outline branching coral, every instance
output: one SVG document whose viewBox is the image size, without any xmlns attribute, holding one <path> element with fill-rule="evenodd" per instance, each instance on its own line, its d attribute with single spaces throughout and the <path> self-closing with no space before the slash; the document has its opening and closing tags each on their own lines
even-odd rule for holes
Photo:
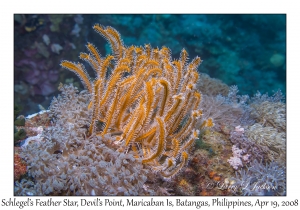
<svg viewBox="0 0 300 210">
<path fill-rule="evenodd" d="M 274 161 L 278 161 L 280 164 L 285 165 L 286 159 L 286 134 L 283 132 L 279 133 L 275 128 L 271 127 L 264 127 L 260 124 L 257 123 L 253 125 L 246 129 L 245 134 L 251 142 L 255 143 L 258 147 L 264 148 L 269 160 Z"/>
<path fill-rule="evenodd" d="M 206 111 L 205 112 L 203 117 L 206 118 L 210 118 L 214 119 L 214 123 L 215 123 L 214 129 L 219 130 L 221 126 L 225 125 L 232 126 L 236 126 L 240 124 L 241 124 L 240 120 L 243 115 L 244 111 L 241 107 L 233 107 L 231 104 L 227 103 L 226 98 L 219 95 L 219 96 L 215 97 L 211 96 L 203 95 L 203 99 L 201 104 L 201 108 Z"/>
<path fill-rule="evenodd" d="M 257 104 L 255 103 L 250 106 L 253 108 L 252 115 L 256 118 L 258 122 L 265 126 L 270 126 L 275 128 L 279 132 L 286 132 L 286 106 L 284 103 L 280 102 L 265 101 Z"/>
<path fill-rule="evenodd" d="M 241 169 L 238 174 L 236 171 L 235 185 L 238 189 L 237 193 L 241 193 L 243 195 L 267 195 L 271 196 L 278 195 L 286 195 L 286 178 L 285 167 L 280 166 L 275 162 L 271 162 L 265 165 L 261 162 L 255 160 L 252 165 L 248 170 Z"/>
<path fill-rule="evenodd" d="M 258 122 L 250 126 L 245 130 L 245 134 L 249 140 L 255 144 L 263 149 L 267 155 L 267 159 L 273 161 L 277 161 L 280 165 L 285 165 L 286 159 L 286 108 L 286 104 L 282 102 L 284 98 L 281 91 L 277 91 L 273 96 L 268 96 L 268 94 L 262 94 L 258 92 L 251 100 L 250 106 L 251 110 L 251 116 Z"/>
<path fill-rule="evenodd" d="M 212 78 L 208 75 L 204 73 L 200 73 L 200 78 L 197 84 L 197 89 L 199 90 L 204 94 L 211 96 L 216 96 L 220 94 L 224 96 L 227 96 L 229 92 L 229 87 L 220 80 L 213 78 Z"/>
<path fill-rule="evenodd" d="M 90 64 L 97 76 L 93 81 L 86 72 L 83 64 L 66 61 L 62 61 L 61 66 L 76 73 L 80 78 L 92 97 L 89 107 L 93 112 L 88 135 L 104 136 L 108 134 L 115 136 L 120 145 L 120 151 L 129 150 L 134 152 L 135 157 L 142 158 L 143 163 L 151 166 L 154 171 L 160 171 L 164 177 L 169 178 L 176 174 L 188 161 L 189 154 L 188 150 L 198 136 L 198 131 L 194 129 L 197 119 L 201 117 L 202 111 L 198 109 L 201 99 L 201 94 L 194 88 L 198 78 L 197 68 L 202 61 L 198 56 L 189 63 L 186 50 L 182 50 L 179 60 L 171 60 L 171 53 L 167 47 L 153 48 L 148 44 L 143 47 L 132 46 L 128 47 L 124 45 L 119 33 L 113 27 L 106 27 L 96 24 L 93 28 L 109 42 L 114 55 L 109 55 L 104 58 L 100 56 L 95 46 L 90 43 L 86 44 L 89 54 L 81 53 L 80 58 Z M 201 126 L 213 126 L 212 119 L 203 122 Z M 103 124 L 100 129 L 96 124 Z"/>
<path fill-rule="evenodd" d="M 254 124 L 254 119 L 250 115 L 250 109 L 246 102 L 248 101 L 248 95 L 238 95 L 238 90 L 237 86 L 231 86 L 228 90 L 228 95 L 225 97 L 220 94 L 216 96 L 206 95 L 204 93 L 202 97 L 201 108 L 206 111 L 203 114 L 203 118 L 210 118 L 214 119 L 215 126 L 214 127 L 215 130 L 220 130 L 220 126 L 221 127 L 225 125 L 229 127 L 230 125 L 235 127 L 239 125 L 250 125 Z"/>
<path fill-rule="evenodd" d="M 230 159 L 228 159 L 228 161 L 232 167 L 236 170 L 241 166 L 243 166 L 243 164 L 242 160 L 246 162 L 250 161 L 249 160 L 250 155 L 249 154 L 245 154 L 245 151 L 241 149 L 240 150 L 237 146 L 233 145 L 232 147 L 233 157 L 230 157 Z"/>
<path fill-rule="evenodd" d="M 247 161 L 243 160 L 241 161 L 245 163 L 243 165 L 249 162 L 251 163 L 252 162 L 256 160 L 254 159 L 261 160 L 267 160 L 267 156 L 268 156 L 267 152 L 270 151 L 267 149 L 269 148 L 264 145 L 258 144 L 254 141 L 250 140 L 245 133 L 245 129 L 239 126 L 237 126 L 234 130 L 230 132 L 230 138 L 229 136 L 230 141 L 234 144 L 237 149 L 239 149 L 243 150 L 244 154 L 247 155 Z"/>
</svg>

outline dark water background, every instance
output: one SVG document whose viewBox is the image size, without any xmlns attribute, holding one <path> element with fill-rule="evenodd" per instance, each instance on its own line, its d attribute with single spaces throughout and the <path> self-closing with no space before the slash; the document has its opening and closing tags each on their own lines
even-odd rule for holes
<svg viewBox="0 0 300 210">
<path fill-rule="evenodd" d="M 81 60 L 78 57 L 80 52 L 87 52 L 85 45 L 89 42 L 95 44 L 103 57 L 111 51 L 105 40 L 93 30 L 92 26 L 96 23 L 106 26 L 111 26 L 119 31 L 126 45 L 140 45 L 149 44 L 153 47 L 167 46 L 171 49 L 173 59 L 179 58 L 180 51 L 185 48 L 189 54 L 190 60 L 197 55 L 204 61 L 199 68 L 199 72 L 203 72 L 221 80 L 228 85 L 238 85 L 241 94 L 247 94 L 251 96 L 258 91 L 271 95 L 273 91 L 281 90 L 284 95 L 286 94 L 286 15 L 277 14 L 269 15 L 236 15 L 199 15 L 181 14 L 171 15 L 167 14 L 143 15 L 139 14 L 131 15 L 82 15 L 70 14 L 66 15 L 54 14 L 50 15 L 42 14 L 35 15 L 29 14 L 14 14 L 14 102 L 24 108 L 21 114 L 26 115 L 34 113 L 40 110 L 39 105 L 47 109 L 53 97 L 59 93 L 57 89 L 59 83 L 73 83 L 82 89 L 81 82 L 75 74 L 61 68 L 59 64 L 64 59 L 77 62 Z M 47 46 L 46 36 L 50 40 Z M 88 70 L 91 76 L 93 71 Z"/>
</svg>

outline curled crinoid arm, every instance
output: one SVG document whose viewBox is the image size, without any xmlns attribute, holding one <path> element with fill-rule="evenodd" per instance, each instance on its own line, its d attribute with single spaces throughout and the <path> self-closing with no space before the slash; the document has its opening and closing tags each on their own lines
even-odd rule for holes
<svg viewBox="0 0 300 210">
<path fill-rule="evenodd" d="M 76 64 L 72 62 L 63 60 L 65 61 L 63 61 L 61 62 L 61 66 L 73 72 L 78 75 L 82 82 L 91 94 L 92 91 L 92 87 L 91 80 L 88 75 L 83 66 L 81 63 Z"/>
</svg>

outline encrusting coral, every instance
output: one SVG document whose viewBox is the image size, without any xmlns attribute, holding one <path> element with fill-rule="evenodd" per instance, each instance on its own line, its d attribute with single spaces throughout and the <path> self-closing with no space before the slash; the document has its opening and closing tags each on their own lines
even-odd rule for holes
<svg viewBox="0 0 300 210">
<path fill-rule="evenodd" d="M 115 144 L 120 144 L 119 151 L 129 150 L 134 152 L 134 157 L 142 159 L 142 163 L 148 165 L 155 171 L 160 172 L 163 177 L 170 178 L 178 172 L 188 161 L 190 147 L 198 137 L 199 131 L 195 129 L 196 121 L 202 116 L 202 111 L 198 108 L 201 101 L 201 95 L 196 89 L 196 84 L 199 76 L 197 69 L 201 62 L 200 58 L 196 57 L 189 64 L 186 50 L 182 50 L 179 60 L 171 60 L 170 50 L 166 47 L 159 48 L 152 48 L 148 43 L 143 47 L 133 46 L 125 47 L 119 33 L 112 27 L 106 27 L 96 24 L 93 28 L 109 42 L 114 55 L 109 55 L 104 58 L 100 56 L 95 46 L 90 43 L 86 44 L 90 54 L 81 53 L 80 58 L 88 62 L 95 72 L 96 78 L 92 80 L 81 63 L 75 63 L 68 61 L 62 61 L 61 66 L 76 73 L 92 96 L 92 99 L 88 107 L 92 110 L 92 117 L 89 128 L 88 136 L 94 135 L 104 137 L 107 133 L 116 138 Z M 201 127 L 209 127 L 213 126 L 212 118 L 202 121 Z"/>
</svg>

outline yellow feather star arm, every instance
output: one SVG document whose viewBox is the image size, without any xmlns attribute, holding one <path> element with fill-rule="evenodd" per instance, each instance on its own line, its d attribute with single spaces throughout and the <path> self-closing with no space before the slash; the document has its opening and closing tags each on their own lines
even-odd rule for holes
<svg viewBox="0 0 300 210">
<path fill-rule="evenodd" d="M 163 46 L 161 50 L 160 51 L 160 52 L 164 58 L 165 58 L 169 60 L 171 59 L 171 54 L 170 49 L 164 46 Z"/>
<path fill-rule="evenodd" d="M 182 67 L 180 62 L 176 61 L 174 61 L 174 64 L 177 68 L 177 73 L 175 85 L 175 92 L 177 92 L 179 90 L 180 84 L 182 77 Z"/>
<path fill-rule="evenodd" d="M 150 136 L 150 135 L 155 134 L 156 130 L 156 127 L 151 128 L 148 132 L 147 132 L 140 136 L 136 138 L 136 141 L 139 141 Z"/>
<path fill-rule="evenodd" d="M 163 88 L 162 101 L 161 106 L 159 111 L 159 115 L 162 116 L 163 116 L 163 114 L 165 110 L 165 108 L 168 104 L 170 96 L 170 84 L 167 80 L 163 79 L 160 79 L 159 82 L 161 86 L 162 84 Z"/>
<path fill-rule="evenodd" d="M 88 49 L 95 59 L 95 60 L 99 66 L 101 63 L 101 58 L 99 53 L 97 49 L 93 44 L 89 43 L 88 42 L 87 47 Z"/>
<path fill-rule="evenodd" d="M 108 113 L 105 119 L 105 125 L 104 129 L 102 133 L 102 135 L 106 134 L 111 123 L 113 119 L 113 117 L 115 113 L 114 114 L 117 105 L 118 99 L 119 88 L 117 88 L 117 90 L 115 94 L 115 96 L 113 100 L 112 104 L 109 109 Z"/>
<path fill-rule="evenodd" d="M 151 56 L 151 48 L 150 44 L 146 44 L 145 47 L 145 53 L 148 58 L 152 57 Z"/>
<path fill-rule="evenodd" d="M 131 83 L 131 85 L 126 91 L 120 100 L 120 105 L 119 109 L 120 111 L 117 118 L 116 123 L 116 127 L 119 128 L 120 128 L 122 123 L 123 123 L 123 116 L 127 110 L 128 107 L 130 107 L 129 105 L 131 101 L 130 97 L 134 87 L 136 77 L 134 75 L 133 77 L 127 78 L 120 83 L 120 86 L 122 89 L 124 85 L 130 83 Z M 125 81 L 126 80 L 128 81 Z"/>
<path fill-rule="evenodd" d="M 184 99 L 185 98 L 181 95 L 183 94 L 178 94 L 180 95 L 176 95 L 172 97 L 174 98 L 176 102 L 173 105 L 170 110 L 169 109 L 165 117 L 165 121 L 168 121 L 172 115 L 174 115 L 175 112 L 178 108 L 180 104 Z"/>
<path fill-rule="evenodd" d="M 146 128 L 149 123 L 151 119 L 152 114 L 154 109 L 154 93 L 152 85 L 152 81 L 149 81 L 145 83 L 146 91 L 145 90 L 147 99 L 146 102 L 146 118 L 144 126 L 145 126 Z"/>
<path fill-rule="evenodd" d="M 176 159 L 179 154 L 180 148 L 180 144 L 179 140 L 178 140 L 174 138 L 172 140 L 172 148 L 171 150 L 164 153 L 164 155 L 171 157 L 174 157 Z"/>
<path fill-rule="evenodd" d="M 112 36 L 115 40 L 117 44 L 117 47 L 118 51 L 117 51 L 119 58 L 122 58 L 123 54 L 124 47 L 123 46 L 123 42 L 120 35 L 118 31 L 113 28 L 108 26 L 106 29 L 106 30 L 110 35 L 111 33 L 111 38 Z"/>
<path fill-rule="evenodd" d="M 82 59 L 89 63 L 92 67 L 96 73 L 96 76 L 98 76 L 98 72 L 99 64 L 97 64 L 95 60 L 89 55 L 85 53 L 80 53 L 80 59 Z"/>
<path fill-rule="evenodd" d="M 102 80 L 100 79 L 96 81 L 94 85 L 94 92 L 93 97 L 94 95 L 92 102 L 93 109 L 93 113 L 91 123 L 89 130 L 89 134 L 91 135 L 93 133 L 94 129 L 95 121 L 98 119 L 99 115 L 100 106 L 99 105 L 100 100 L 101 90 L 99 90 L 99 87 L 102 82 Z"/>
<path fill-rule="evenodd" d="M 207 120 L 204 120 L 200 127 L 201 128 L 208 127 L 209 128 L 214 126 L 214 124 L 212 118 L 208 118 Z"/>
<path fill-rule="evenodd" d="M 115 39 L 117 38 L 113 35 L 115 34 L 111 34 L 111 30 L 107 30 L 107 28 L 105 28 L 102 26 L 98 24 L 97 24 L 93 26 L 94 30 L 104 37 L 110 44 L 113 52 L 115 55 L 119 55 L 120 49 L 122 47 L 118 46 L 119 42 L 120 41 Z"/>
<path fill-rule="evenodd" d="M 176 167 L 176 168 L 171 171 L 162 171 L 162 175 L 167 178 L 170 178 L 171 177 L 180 171 L 183 167 L 183 166 L 187 164 L 188 160 L 188 154 L 185 152 L 183 152 L 181 158 L 181 163 L 177 166 Z"/>
<path fill-rule="evenodd" d="M 103 62 L 99 73 L 99 77 L 101 78 L 105 78 L 107 69 L 110 64 L 111 60 L 115 58 L 114 57 L 109 55 L 110 56 L 107 56 Z"/>
<path fill-rule="evenodd" d="M 134 127 L 135 127 L 136 120 L 139 116 L 141 111 L 141 107 L 143 106 L 143 98 L 140 102 L 139 100 L 139 106 L 136 108 L 135 108 L 133 112 L 129 114 L 129 119 L 127 123 L 128 124 L 125 124 L 123 129 L 124 133 L 122 135 L 121 139 L 124 139 L 129 131 L 130 130 Z"/>
<path fill-rule="evenodd" d="M 121 74 L 124 72 L 129 72 L 130 70 L 128 66 L 121 66 L 114 70 L 115 75 L 114 73 L 111 78 L 109 80 L 108 84 L 106 88 L 106 92 L 100 103 L 100 107 L 101 106 L 107 102 L 107 100 L 109 97 L 113 92 L 117 83 L 118 83 L 121 77 Z"/>
<path fill-rule="evenodd" d="M 187 59 L 188 55 L 188 54 L 186 50 L 184 49 L 182 49 L 180 56 L 180 63 L 182 68 L 183 68 L 188 58 Z"/>
<path fill-rule="evenodd" d="M 145 73 L 145 80 L 146 80 L 151 76 L 149 75 L 154 75 L 161 76 L 162 74 L 162 70 L 159 68 L 153 68 L 149 70 Z"/>
<path fill-rule="evenodd" d="M 172 60 L 170 48 L 165 47 L 152 49 L 151 45 L 125 47 L 118 31 L 110 26 L 106 27 L 97 24 L 92 28 L 109 42 L 113 53 L 105 57 L 101 57 L 96 47 L 92 43 L 87 44 L 88 53 L 81 53 L 80 58 L 86 61 L 96 73 L 96 77 L 92 83 L 82 64 L 77 64 L 67 61 L 62 61 L 61 66 L 77 74 L 91 95 L 91 100 L 87 108 L 92 110 L 88 135 L 104 135 L 108 133 L 115 137 L 121 146 L 117 151 L 133 151 L 135 158 L 141 158 L 143 164 L 149 165 L 154 171 L 160 172 L 163 177 L 170 178 L 176 175 L 188 162 L 188 153 L 194 142 L 198 137 L 198 132 L 195 128 L 196 120 L 202 116 L 202 111 L 197 109 L 201 102 L 201 95 L 196 89 L 196 84 L 199 78 L 197 68 L 201 64 L 201 60 L 198 56 L 188 63 L 188 52 L 183 49 L 178 60 Z M 212 118 L 205 119 L 200 127 L 212 127 L 214 124 Z M 96 127 L 98 120 L 104 124 L 103 130 L 99 131 Z"/>
<path fill-rule="evenodd" d="M 156 120 L 158 124 L 159 134 L 157 148 L 155 152 L 148 157 L 145 158 L 141 161 L 144 163 L 150 162 L 151 161 L 158 157 L 164 152 L 165 146 L 165 137 L 166 133 L 163 120 L 159 117 L 156 117 Z"/>
<path fill-rule="evenodd" d="M 141 128 L 141 126 L 145 118 L 145 108 L 143 104 L 141 104 L 138 110 L 137 115 L 138 116 L 134 116 L 135 120 L 135 121 L 132 126 L 128 132 L 128 135 L 126 136 L 125 145 L 126 147 L 133 138 L 134 140 L 134 136 Z"/>
<path fill-rule="evenodd" d="M 81 80 L 84 85 L 88 90 L 91 94 L 92 92 L 92 87 L 89 76 L 88 75 L 84 69 L 84 68 L 81 63 L 76 64 L 68 61 L 62 61 L 61 64 L 61 66 L 67 69 L 76 73 Z"/>
</svg>

